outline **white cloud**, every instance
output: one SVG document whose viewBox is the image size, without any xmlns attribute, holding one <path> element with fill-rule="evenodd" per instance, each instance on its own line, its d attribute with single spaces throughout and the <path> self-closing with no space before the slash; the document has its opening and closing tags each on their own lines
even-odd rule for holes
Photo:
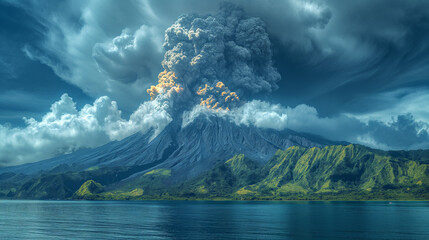
<svg viewBox="0 0 429 240">
<path fill-rule="evenodd" d="M 315 108 L 304 104 L 291 108 L 287 108 L 288 122 L 287 127 L 298 132 L 306 132 L 319 135 L 331 140 L 344 141 L 361 144 L 376 148 L 387 150 L 391 149 L 395 150 L 404 149 L 420 149 L 429 147 L 429 139 L 428 124 L 414 119 L 413 115 L 409 114 L 393 116 L 390 121 L 383 122 L 375 118 L 370 119 L 366 121 L 362 121 L 355 117 L 349 116 L 342 114 L 332 117 L 321 117 Z"/>
<path fill-rule="evenodd" d="M 252 125 L 261 128 L 269 128 L 277 130 L 282 130 L 286 128 L 288 119 L 285 109 L 281 105 L 275 104 L 277 105 L 269 104 L 269 103 L 257 100 L 254 100 L 249 102 L 238 108 L 233 109 L 228 113 L 231 117 L 234 122 L 238 125 L 242 124 L 247 126 Z"/>
<path fill-rule="evenodd" d="M 0 124 L 0 164 L 5 165 L 18 164 L 37 161 L 58 155 L 75 151 L 82 148 L 90 148 L 99 146 L 113 140 L 120 140 L 138 131 L 146 132 L 150 129 L 155 129 L 152 138 L 158 135 L 173 119 L 169 113 L 171 109 L 171 99 L 166 95 L 160 95 L 153 101 L 143 102 L 128 120 L 122 118 L 116 102 L 105 96 L 96 99 L 92 105 L 87 104 L 82 109 L 78 110 L 75 102 L 65 93 L 59 101 L 52 104 L 50 111 L 44 115 L 40 121 L 32 118 L 25 119 L 27 126 L 22 128 L 14 128 Z M 293 108 L 287 107 L 258 100 L 253 100 L 229 111 L 220 110 L 216 111 L 197 105 L 192 110 L 183 113 L 183 127 L 192 122 L 199 115 L 223 117 L 238 125 L 252 126 L 278 130 L 290 129 L 300 132 L 306 132 L 320 135 L 328 139 L 362 144 L 380 149 L 416 149 L 429 147 L 429 124 L 415 120 L 411 114 L 401 115 L 389 122 L 382 122 L 374 120 L 363 122 L 356 118 L 350 116 L 342 115 L 335 117 L 320 117 L 316 109 L 306 105 L 299 105 Z"/>
<path fill-rule="evenodd" d="M 203 115 L 208 117 L 211 116 L 224 117 L 238 125 L 253 126 L 260 128 L 268 128 L 278 130 L 284 130 L 287 126 L 287 120 L 286 109 L 279 105 L 274 105 L 258 100 L 254 100 L 230 111 L 220 110 L 215 110 L 209 109 L 204 106 L 197 105 L 190 111 L 183 112 L 182 128 L 186 126 L 194 121 L 196 117 Z"/>
<path fill-rule="evenodd" d="M 122 118 L 116 102 L 105 96 L 96 99 L 92 105 L 87 104 L 79 112 L 76 108 L 76 104 L 67 94 L 63 94 L 60 100 L 52 104 L 50 111 L 39 121 L 32 118 L 25 119 L 27 126 L 23 128 L 12 128 L 8 126 L 0 125 L 0 163 L 5 165 L 32 162 L 62 154 L 69 153 L 81 148 L 90 148 L 99 146 L 113 140 L 120 140 L 127 136 L 139 131 L 145 132 L 152 128 L 154 129 L 154 138 L 172 120 L 167 111 L 169 107 L 169 102 L 160 98 L 153 101 L 143 103 L 130 117 L 128 120 Z"/>
<path fill-rule="evenodd" d="M 307 105 L 302 104 L 292 108 L 257 100 L 253 100 L 244 104 L 240 107 L 227 111 L 215 111 L 202 106 L 195 106 L 191 111 L 183 113 L 183 126 L 190 124 L 197 117 L 201 115 L 223 117 L 228 119 L 238 125 L 254 126 L 260 128 L 266 128 L 278 130 L 290 129 L 299 132 L 304 132 L 319 135 L 327 139 L 339 141 L 347 141 L 353 143 L 361 144 L 380 149 L 414 149 L 429 148 L 429 125 L 424 122 L 415 120 L 411 114 L 399 115 L 388 122 L 382 122 L 374 119 L 364 122 L 354 117 L 343 114 L 333 117 L 321 117 L 315 108 Z"/>
</svg>

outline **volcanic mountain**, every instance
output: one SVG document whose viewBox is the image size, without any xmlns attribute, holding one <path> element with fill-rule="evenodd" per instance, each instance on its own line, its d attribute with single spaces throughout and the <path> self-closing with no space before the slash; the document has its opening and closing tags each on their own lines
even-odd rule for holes
<svg viewBox="0 0 429 240">
<path fill-rule="evenodd" d="M 210 169 L 218 162 L 223 162 L 237 154 L 245 154 L 249 159 L 264 165 L 278 149 L 286 149 L 291 146 L 314 147 L 322 147 L 327 145 L 338 144 L 312 135 L 302 134 L 289 130 L 280 131 L 257 128 L 252 126 L 238 125 L 220 117 L 214 117 L 200 116 L 186 126 L 182 126 L 182 121 L 173 121 L 159 134 L 153 138 L 154 130 L 144 133 L 139 132 L 120 141 L 115 141 L 94 149 L 80 150 L 74 153 L 57 157 L 43 161 L 0 169 L 0 174 L 11 173 L 29 175 L 37 175 L 43 173 L 60 173 L 72 171 L 81 171 L 92 169 L 123 167 L 133 167 L 137 169 L 131 178 L 155 169 L 171 169 L 172 178 L 176 181 L 184 181 L 193 178 Z"/>
<path fill-rule="evenodd" d="M 96 199 L 103 200 L 150 199 L 341 199 L 427 199 L 429 187 L 429 151 L 420 150 L 412 151 L 382 151 L 359 145 L 336 143 L 312 135 L 302 134 L 289 130 L 279 131 L 236 124 L 222 117 L 199 116 L 189 124 L 183 125 L 181 121 L 173 121 L 159 134 L 154 137 L 154 129 L 145 133 L 139 132 L 120 141 L 112 142 L 98 148 L 81 150 L 77 152 L 38 162 L 0 169 L 0 197 L 16 199 Z"/>
</svg>

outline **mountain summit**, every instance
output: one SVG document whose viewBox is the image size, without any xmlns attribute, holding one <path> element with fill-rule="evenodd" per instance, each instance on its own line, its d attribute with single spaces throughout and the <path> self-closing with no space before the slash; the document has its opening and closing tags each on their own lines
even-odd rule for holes
<svg viewBox="0 0 429 240">
<path fill-rule="evenodd" d="M 159 134 L 152 139 L 154 131 L 150 130 L 146 133 L 139 132 L 120 141 L 115 141 L 94 149 L 88 149 L 38 162 L 0 169 L 0 174 L 9 172 L 30 175 L 36 175 L 42 173 L 61 173 L 71 171 L 82 171 L 90 169 L 121 167 L 138 167 L 139 169 L 134 175 L 143 174 L 153 169 L 164 168 L 171 169 L 172 175 L 175 180 L 184 181 L 197 176 L 213 167 L 216 163 L 225 161 L 238 153 L 244 154 L 249 158 L 261 164 L 266 163 L 278 149 L 286 149 L 291 146 L 318 147 L 329 145 L 334 143 L 316 136 L 300 134 L 290 130 L 279 131 L 257 128 L 252 126 L 238 125 L 220 117 L 199 116 L 191 123 L 183 127 L 181 121 L 173 121 Z"/>
<path fill-rule="evenodd" d="M 220 117 L 199 116 L 184 127 L 181 121 L 172 121 L 158 136 L 153 135 L 155 131 L 151 130 L 146 133 L 137 133 L 120 141 L 113 142 L 94 149 L 89 149 L 39 162 L 0 169 L 0 197 L 10 198 L 53 199 L 176 199 L 211 199 L 215 198 L 228 199 L 418 199 L 425 198 L 428 184 L 428 151 L 381 151 L 358 145 L 346 145 L 328 141 L 316 136 L 301 134 L 289 130 L 279 131 L 236 124 Z"/>
</svg>

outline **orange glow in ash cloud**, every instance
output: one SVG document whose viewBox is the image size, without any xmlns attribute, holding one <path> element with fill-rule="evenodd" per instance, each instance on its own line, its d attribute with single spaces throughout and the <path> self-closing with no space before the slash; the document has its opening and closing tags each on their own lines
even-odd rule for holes
<svg viewBox="0 0 429 240">
<path fill-rule="evenodd" d="M 174 72 L 168 72 L 165 70 L 159 74 L 158 77 L 158 84 L 155 86 L 151 86 L 147 91 L 151 98 L 151 100 L 153 100 L 160 94 L 171 94 L 174 90 L 174 92 L 178 93 L 183 90 L 183 89 L 179 83 L 178 85 L 175 81 L 177 78 Z"/>
<path fill-rule="evenodd" d="M 234 106 L 239 101 L 239 97 L 235 92 L 231 92 L 225 85 L 224 83 L 220 81 L 216 83 L 215 87 L 210 86 L 207 84 L 204 85 L 204 87 L 200 87 L 197 92 L 198 95 L 202 96 L 200 104 L 202 106 L 204 106 L 210 109 L 221 110 L 229 110 L 229 106 Z"/>
</svg>

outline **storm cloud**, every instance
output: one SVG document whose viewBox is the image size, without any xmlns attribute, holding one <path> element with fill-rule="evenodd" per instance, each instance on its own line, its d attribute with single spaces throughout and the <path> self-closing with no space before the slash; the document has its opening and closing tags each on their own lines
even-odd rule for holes
<svg viewBox="0 0 429 240">
<path fill-rule="evenodd" d="M 253 1 L 233 1 L 251 17 L 257 17 L 264 21 L 273 49 L 273 64 L 284 80 L 276 82 L 280 90 L 273 92 L 273 97 L 283 105 L 295 106 L 303 103 L 316 107 L 321 115 L 328 116 L 342 113 L 361 114 L 375 113 L 388 108 L 394 108 L 394 115 L 407 114 L 407 109 L 397 107 L 404 102 L 399 97 L 386 105 L 383 96 L 402 89 L 412 89 L 416 91 L 428 85 L 427 77 L 429 73 L 427 69 L 429 49 L 429 22 L 428 15 L 429 3 L 425 1 L 408 1 L 394 0 L 346 2 L 337 0 L 298 1 L 294 0 L 277 1 L 273 0 Z M 92 97 L 108 95 L 123 108 L 131 111 L 148 97 L 144 94 L 147 87 L 155 83 L 157 73 L 162 71 L 161 64 L 145 61 L 134 69 L 130 68 L 140 56 L 152 56 L 155 60 L 163 57 L 159 50 L 162 46 L 162 40 L 156 48 L 151 41 L 140 54 L 128 53 L 118 58 L 120 50 L 109 53 L 106 46 L 125 33 L 131 36 L 137 32 L 144 36 L 150 35 L 154 38 L 163 39 L 165 30 L 173 24 L 181 14 L 196 12 L 204 19 L 204 14 L 216 15 L 220 1 L 203 2 L 195 0 L 181 0 L 173 1 L 159 0 L 155 1 L 74 1 L 48 2 L 32 1 L 11 3 L 24 9 L 47 29 L 40 30 L 46 37 L 43 41 L 30 45 L 35 49 L 34 56 L 43 59 L 52 59 L 44 62 L 54 68 L 63 79 L 79 87 Z M 407 91 L 408 99 L 414 98 L 414 91 Z M 428 117 L 414 115 L 421 120 L 429 121 Z"/>
<path fill-rule="evenodd" d="M 19 112 L 20 116 L 29 116 L 22 127 L 0 124 L 0 137 L 7 140 L 0 142 L 0 161 L 7 165 L 34 161 L 87 147 L 93 147 L 154 127 L 158 133 L 172 120 L 183 116 L 185 124 L 200 114 L 224 117 L 237 124 L 280 130 L 288 128 L 296 131 L 317 134 L 329 139 L 359 143 L 382 149 L 413 149 L 429 147 L 428 129 L 429 115 L 425 102 L 429 101 L 429 40 L 429 3 L 425 1 L 406 1 L 394 0 L 346 2 L 338 0 L 298 1 L 294 0 L 234 1 L 234 5 L 217 1 L 180 0 L 176 1 L 46 1 L 6 2 L 28 14 L 37 24 L 33 31 L 38 33 L 37 41 L 20 40 L 16 44 L 26 59 L 46 65 L 62 80 L 84 92 L 94 100 L 93 104 L 77 108 L 75 101 L 66 95 L 52 105 L 49 113 L 43 113 L 49 106 L 46 100 L 38 100 L 45 108 L 38 107 L 39 117 Z M 17 71 L 11 68 L 14 64 L 0 59 L 0 73 L 8 79 L 17 78 Z M 28 96 L 15 90 L 13 81 L 2 81 L 5 90 L 0 93 L 0 100 L 12 95 Z M 30 89 L 43 82 L 43 78 L 28 78 L 25 85 Z M 30 108 L 34 102 L 22 97 L 19 104 Z"/>
<path fill-rule="evenodd" d="M 162 42 L 162 38 L 157 38 L 157 31 L 144 25 L 133 33 L 128 29 L 124 29 L 122 33 L 110 42 L 106 43 L 96 43 L 93 49 L 93 57 L 99 68 L 101 70 L 108 75 L 111 79 L 128 83 L 136 82 L 139 79 L 154 79 L 158 73 L 153 72 L 160 66 L 162 49 L 159 43 Z"/>
</svg>

